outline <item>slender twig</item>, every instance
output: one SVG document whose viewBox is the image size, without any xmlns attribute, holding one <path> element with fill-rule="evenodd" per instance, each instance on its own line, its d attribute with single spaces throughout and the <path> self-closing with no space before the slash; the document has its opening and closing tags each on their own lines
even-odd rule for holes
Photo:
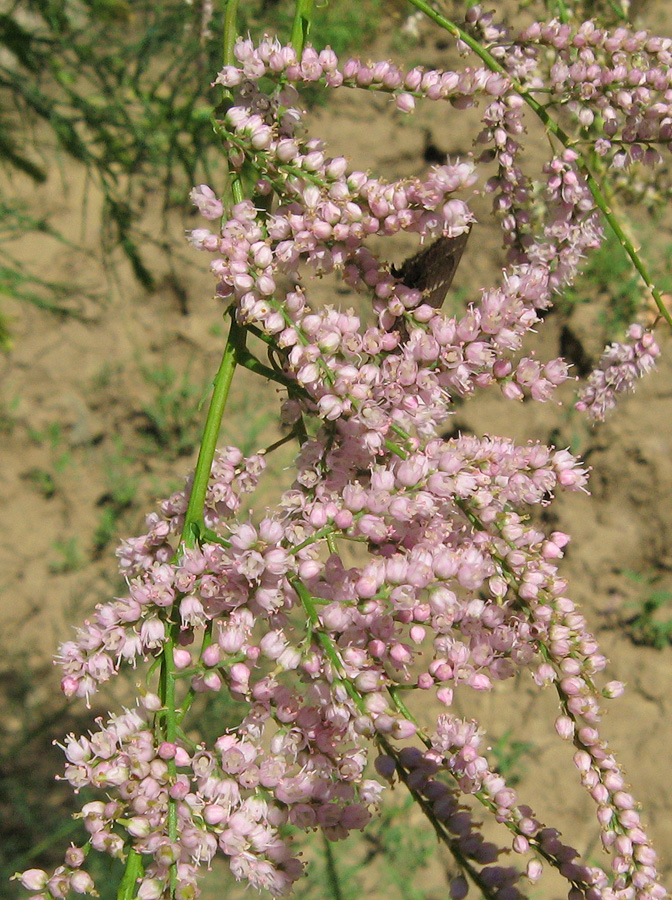
<svg viewBox="0 0 672 900">
<path fill-rule="evenodd" d="M 486 883 L 478 871 L 462 852 L 458 841 L 452 838 L 443 824 L 437 817 L 433 811 L 432 804 L 417 791 L 409 782 L 408 773 L 401 763 L 398 753 L 385 737 L 379 735 L 378 742 L 383 751 L 394 760 L 397 774 L 425 816 L 431 824 L 439 841 L 447 847 L 463 871 L 467 873 L 486 900 L 496 900 L 496 891 Z"/>
<path fill-rule="evenodd" d="M 281 372 L 267 366 L 259 360 L 244 347 L 238 351 L 237 361 L 239 365 L 253 372 L 286 388 L 292 393 L 299 394 L 307 398 L 311 396 L 296 381 L 286 376 Z"/>
<path fill-rule="evenodd" d="M 295 427 L 289 433 L 258 452 L 261 455 L 267 455 L 299 436 L 300 430 Z"/>
<path fill-rule="evenodd" d="M 336 863 L 331 843 L 323 831 L 324 844 L 326 861 L 327 877 L 328 882 L 331 889 L 333 900 L 343 900 L 343 895 L 341 889 Z"/>
</svg>

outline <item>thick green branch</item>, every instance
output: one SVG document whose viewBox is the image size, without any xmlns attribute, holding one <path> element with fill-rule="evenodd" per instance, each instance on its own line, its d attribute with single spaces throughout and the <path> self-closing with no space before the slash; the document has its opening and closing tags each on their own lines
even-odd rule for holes
<svg viewBox="0 0 672 900">
<path fill-rule="evenodd" d="M 226 0 L 226 4 L 224 24 L 224 34 L 223 61 L 224 65 L 235 65 L 234 47 L 238 35 L 237 22 L 237 16 L 239 0 Z"/>
<path fill-rule="evenodd" d="M 232 320 L 226 345 L 219 370 L 214 380 L 212 397 L 205 424 L 203 437 L 194 474 L 194 478 L 182 534 L 182 541 L 189 547 L 193 547 L 203 523 L 203 512 L 207 488 L 222 420 L 239 353 L 244 353 L 246 335 L 244 329 Z"/>
</svg>

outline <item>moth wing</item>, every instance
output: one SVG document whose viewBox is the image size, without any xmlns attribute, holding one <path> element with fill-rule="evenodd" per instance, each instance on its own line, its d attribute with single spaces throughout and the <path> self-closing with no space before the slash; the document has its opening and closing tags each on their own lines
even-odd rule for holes
<svg viewBox="0 0 672 900">
<path fill-rule="evenodd" d="M 453 280 L 469 236 L 469 230 L 456 237 L 442 237 L 406 260 L 398 269 L 392 268 L 392 274 L 406 285 L 422 292 L 424 302 L 437 309 L 441 307 Z"/>
</svg>

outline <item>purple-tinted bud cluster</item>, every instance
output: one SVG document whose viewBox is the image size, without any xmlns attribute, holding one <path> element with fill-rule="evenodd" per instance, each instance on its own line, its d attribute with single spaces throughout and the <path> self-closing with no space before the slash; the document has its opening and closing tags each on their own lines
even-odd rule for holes
<svg viewBox="0 0 672 900">
<path fill-rule="evenodd" d="M 613 153 L 614 164 L 621 167 L 634 160 L 656 165 L 660 160 L 659 148 L 668 148 L 672 137 L 672 39 L 652 36 L 646 31 L 633 32 L 623 26 L 611 32 L 599 28 L 592 22 L 585 22 L 577 29 L 556 20 L 545 24 L 535 23 L 523 32 L 519 39 L 529 47 L 535 45 L 555 50 L 555 61 L 550 71 L 550 89 L 563 98 L 582 126 L 594 128 L 599 137 L 596 149 L 602 155 Z"/>
</svg>

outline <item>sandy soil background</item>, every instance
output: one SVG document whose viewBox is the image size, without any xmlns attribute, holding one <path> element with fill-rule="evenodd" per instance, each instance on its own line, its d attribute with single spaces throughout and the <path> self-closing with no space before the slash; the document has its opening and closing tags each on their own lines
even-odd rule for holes
<svg viewBox="0 0 672 900">
<path fill-rule="evenodd" d="M 49 662 L 56 645 L 101 600 L 118 590 L 112 533 L 133 534 L 156 501 L 178 485 L 193 462 L 201 415 L 197 407 L 219 362 L 225 329 L 208 270 L 208 259 L 184 247 L 182 232 L 197 223 L 189 214 L 173 214 L 168 225 L 177 251 L 170 272 L 163 258 L 148 256 L 159 275 L 159 288 L 150 296 L 137 286 L 120 257 L 112 273 L 103 269 L 98 252 L 97 197 L 82 171 L 64 159 L 47 184 L 38 188 L 16 176 L 10 187 L 89 253 L 30 235 L 13 249 L 26 260 L 38 260 L 45 276 L 84 285 L 90 296 L 75 298 L 81 318 L 58 318 L 10 300 L 6 302 L 15 345 L 0 361 L 0 563 L 4 628 L 0 637 L 0 782 L 0 834 L 15 834 L 33 820 L 16 815 L 21 787 L 49 792 L 61 755 L 50 748 L 50 738 L 74 726 L 58 698 L 58 675 Z M 551 442 L 581 453 L 592 468 L 591 494 L 562 498 L 548 513 L 546 525 L 568 531 L 573 539 L 562 569 L 611 662 L 610 676 L 627 682 L 626 696 L 612 704 L 604 729 L 623 762 L 672 885 L 672 790 L 669 777 L 672 731 L 672 649 L 637 645 L 627 621 L 651 590 L 672 590 L 672 336 L 661 332 L 662 364 L 605 424 L 591 429 L 572 408 L 572 388 L 564 392 L 562 407 L 529 403 L 516 407 L 488 393 L 456 410 L 455 429 Z M 524 677 L 479 699 L 460 698 L 465 714 L 478 714 L 495 744 L 507 735 L 528 745 L 516 768 L 521 797 L 591 859 L 601 856 L 592 807 L 573 774 L 570 748 L 558 741 L 553 728 L 553 693 L 539 694 Z M 422 107 L 414 119 L 400 119 L 386 99 L 341 92 L 309 116 L 310 131 L 327 139 L 331 150 L 390 178 L 422 172 L 427 132 L 440 149 L 460 156 L 470 151 L 475 116 Z M 537 338 L 538 353 L 544 357 L 570 352 L 575 363 L 596 362 L 606 337 L 607 294 L 549 315 Z M 247 372 L 238 372 L 221 439 L 251 452 L 275 440 L 276 391 Z M 495 279 L 502 259 L 496 230 L 487 221 L 487 199 L 475 200 L 480 219 L 456 279 L 452 303 L 459 305 Z M 430 31 L 410 56 L 444 66 L 451 60 L 444 41 Z M 641 222 L 642 241 L 661 255 L 670 244 L 670 225 Z M 436 863 L 427 869 L 424 887 L 427 897 L 445 896 L 445 871 Z M 282 454 L 272 460 L 270 486 L 253 504 L 260 510 L 286 476 Z M 318 302 L 352 303 L 340 285 L 316 283 Z M 382 34 L 374 56 L 398 47 L 392 34 Z M 669 15 L 657 9 L 651 25 L 670 34 Z M 160 230 L 159 207 L 147 210 L 147 228 Z M 553 883 L 534 896 L 560 896 Z M 400 241 L 397 262 L 413 248 Z M 57 790 L 46 806 L 65 802 Z M 80 214 L 86 190 L 89 213 Z M 672 617 L 672 604 L 658 615 Z"/>
</svg>

